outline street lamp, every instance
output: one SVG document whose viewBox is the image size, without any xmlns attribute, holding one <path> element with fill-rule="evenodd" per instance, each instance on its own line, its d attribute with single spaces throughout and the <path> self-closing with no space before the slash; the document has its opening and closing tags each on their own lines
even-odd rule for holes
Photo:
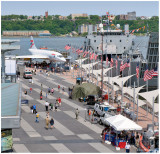
<svg viewBox="0 0 160 154">
<path fill-rule="evenodd" d="M 102 96 L 100 97 L 103 97 L 103 38 L 104 34 L 103 25 L 102 22 L 100 25 L 99 23 L 100 33 L 102 37 L 102 43 L 101 48 L 102 52 L 101 57 L 102 58 L 101 61 L 102 69 L 101 80 L 101 84 Z"/>
</svg>

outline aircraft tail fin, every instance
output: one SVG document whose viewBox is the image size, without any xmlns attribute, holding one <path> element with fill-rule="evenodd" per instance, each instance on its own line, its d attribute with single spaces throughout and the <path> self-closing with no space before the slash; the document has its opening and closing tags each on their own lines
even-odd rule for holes
<svg viewBox="0 0 160 154">
<path fill-rule="evenodd" d="M 37 49 L 34 43 L 33 37 L 31 35 L 30 45 L 31 43 L 30 49 Z"/>
</svg>

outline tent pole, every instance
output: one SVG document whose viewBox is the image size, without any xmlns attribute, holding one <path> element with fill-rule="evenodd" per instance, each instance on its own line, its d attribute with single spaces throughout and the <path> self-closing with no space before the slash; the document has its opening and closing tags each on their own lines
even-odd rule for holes
<svg viewBox="0 0 160 154">
<path fill-rule="evenodd" d="M 108 104 L 109 102 L 109 76 L 108 78 Z M 110 77 L 110 73 L 109 71 L 109 75 Z"/>
<path fill-rule="evenodd" d="M 153 110 L 152 115 L 152 119 L 153 129 L 154 131 L 154 98 L 153 96 L 153 100 L 152 104 L 153 102 L 152 107 L 153 107 L 152 112 Z"/>
<path fill-rule="evenodd" d="M 138 121 L 138 94 L 137 96 L 137 123 Z"/>
<path fill-rule="evenodd" d="M 97 87 L 98 85 L 98 72 L 97 74 Z"/>
<path fill-rule="evenodd" d="M 113 106 L 114 104 L 114 85 L 112 80 L 112 96 Z"/>
<path fill-rule="evenodd" d="M 121 106 L 120 104 L 121 108 L 121 115 L 122 113 L 122 108 L 123 96 L 123 80 L 122 83 L 122 89 L 121 102 Z"/>
<path fill-rule="evenodd" d="M 135 115 L 135 82 L 134 80 L 134 84 L 133 97 L 133 112 Z M 134 121 L 134 116 L 133 119 Z"/>
</svg>

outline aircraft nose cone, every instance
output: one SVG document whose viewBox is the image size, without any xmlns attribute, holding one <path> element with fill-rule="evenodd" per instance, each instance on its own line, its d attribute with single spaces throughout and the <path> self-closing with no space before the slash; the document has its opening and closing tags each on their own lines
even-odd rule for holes
<svg viewBox="0 0 160 154">
<path fill-rule="evenodd" d="M 66 59 L 64 58 L 61 60 L 64 62 L 66 62 Z"/>
</svg>

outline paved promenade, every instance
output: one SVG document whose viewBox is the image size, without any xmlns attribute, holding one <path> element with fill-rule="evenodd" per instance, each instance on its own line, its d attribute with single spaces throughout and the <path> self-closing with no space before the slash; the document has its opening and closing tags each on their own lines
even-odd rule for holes
<svg viewBox="0 0 160 154">
<path fill-rule="evenodd" d="M 65 79 L 60 75 L 52 74 L 48 77 L 45 76 L 45 74 L 41 74 L 37 73 L 39 74 L 33 76 L 33 81 L 34 81 L 33 85 L 29 83 L 29 80 L 20 78 L 19 82 L 22 83 L 22 100 L 29 99 L 29 105 L 22 105 L 21 124 L 21 129 L 13 129 L 13 141 L 14 152 L 21 153 L 31 153 L 29 152 L 36 153 L 40 152 L 43 153 L 51 153 L 49 152 L 56 153 L 73 153 L 71 152 L 80 153 L 106 153 L 121 152 L 125 152 L 125 150 L 116 151 L 115 147 L 111 145 L 103 144 L 101 142 L 100 134 L 104 127 L 97 124 L 92 124 L 88 121 L 85 122 L 85 108 L 86 108 L 85 104 L 72 100 L 68 99 L 68 87 L 72 85 L 73 82 Z M 45 130 L 45 121 L 46 113 L 44 104 L 46 100 L 50 103 L 51 101 L 54 105 L 57 97 L 62 97 L 62 105 L 57 112 L 49 110 L 50 118 L 53 117 L 55 122 L 55 128 L 51 130 L 51 129 Z M 30 107 L 36 103 L 37 109 L 40 115 L 39 119 L 39 123 L 35 123 L 35 114 L 31 114 Z M 54 95 L 50 95 L 46 98 L 45 98 L 48 87 L 55 89 Z M 75 109 L 78 108 L 80 112 L 80 115 L 78 120 L 75 119 Z M 65 92 L 63 95 L 61 90 L 59 93 L 57 86 L 58 85 L 65 88 Z M 42 82 L 43 100 L 39 100 L 41 87 Z M 31 86 L 33 89 L 32 94 L 28 91 Z M 29 92 L 27 96 L 23 95 L 25 90 Z M 135 152 L 136 150 L 133 146 L 130 152 Z"/>
</svg>

